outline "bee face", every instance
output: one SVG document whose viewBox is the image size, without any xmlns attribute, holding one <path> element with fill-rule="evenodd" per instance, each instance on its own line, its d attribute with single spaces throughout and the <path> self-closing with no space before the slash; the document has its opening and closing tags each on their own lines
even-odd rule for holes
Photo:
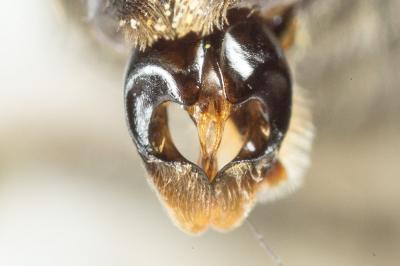
<svg viewBox="0 0 400 266">
<path fill-rule="evenodd" d="M 156 192 L 180 228 L 191 233 L 201 232 L 210 227 L 220 230 L 229 230 L 239 225 L 254 205 L 261 194 L 266 194 L 267 199 L 273 198 L 282 191 L 291 190 L 291 185 L 301 175 L 302 169 L 294 169 L 293 164 L 281 154 L 287 153 L 293 160 L 293 154 L 285 143 L 290 142 L 292 128 L 296 127 L 295 139 L 305 139 L 303 149 L 308 150 L 311 137 L 302 133 L 302 125 L 296 117 L 297 109 L 292 107 L 296 97 L 285 52 L 294 41 L 294 6 L 286 1 L 265 1 L 276 4 L 267 9 L 239 7 L 237 1 L 135 1 L 109 0 L 95 8 L 108 16 L 126 36 L 128 41 L 136 47 L 129 63 L 125 83 L 125 102 L 127 119 L 132 138 L 143 161 Z M 200 154 L 197 164 L 189 161 L 179 152 L 171 137 L 168 125 L 167 109 L 168 103 L 177 103 L 189 114 L 197 129 L 200 146 Z M 226 124 L 231 123 L 234 132 L 229 136 L 243 144 L 234 159 L 225 165 L 219 165 L 217 156 Z M 301 118 L 308 117 L 303 110 Z"/>
<path fill-rule="evenodd" d="M 244 22 L 241 15 L 231 14 L 232 19 L 227 27 L 204 37 L 190 35 L 177 41 L 169 41 L 158 43 L 144 52 L 140 52 L 131 59 L 126 82 L 125 94 L 128 119 L 134 140 L 157 190 L 161 198 L 171 210 L 179 225 L 188 231 L 195 232 L 201 231 L 210 225 L 219 229 L 228 229 L 238 224 L 245 215 L 246 210 L 253 204 L 257 193 L 272 178 L 276 178 L 279 148 L 289 125 L 292 91 L 289 70 L 283 53 L 273 33 L 256 17 L 248 17 Z M 183 106 L 189 113 L 196 125 L 201 146 L 200 167 L 188 161 L 179 153 L 170 137 L 165 109 L 167 102 L 174 102 Z M 232 161 L 218 171 L 216 154 L 220 144 L 225 123 L 229 117 L 233 117 L 235 128 L 240 129 L 240 135 L 244 142 L 243 147 Z"/>
</svg>

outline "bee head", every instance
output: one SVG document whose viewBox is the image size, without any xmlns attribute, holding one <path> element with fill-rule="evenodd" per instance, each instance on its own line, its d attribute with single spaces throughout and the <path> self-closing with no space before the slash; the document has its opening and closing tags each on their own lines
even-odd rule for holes
<svg viewBox="0 0 400 266">
<path fill-rule="evenodd" d="M 158 194 L 168 208 L 180 227 L 190 232 L 201 232 L 209 226 L 223 230 L 231 229 L 240 223 L 254 203 L 258 192 L 264 188 L 285 179 L 284 169 L 278 158 L 280 146 L 288 129 L 291 115 L 292 85 L 289 69 L 277 35 L 267 23 L 257 15 L 251 15 L 250 10 L 234 10 L 229 15 L 229 25 L 206 36 L 202 37 L 196 34 L 190 34 L 178 40 L 170 41 L 160 41 L 144 51 L 138 51 L 132 56 L 128 69 L 125 87 L 125 98 L 127 118 L 132 136 Z M 179 152 L 171 138 L 166 109 L 170 102 L 178 104 L 189 114 L 197 129 L 201 150 L 197 164 L 188 160 Z M 216 154 L 219 149 L 225 126 L 228 119 L 232 122 L 237 134 L 243 143 L 241 148 L 232 161 L 219 168 Z"/>
</svg>

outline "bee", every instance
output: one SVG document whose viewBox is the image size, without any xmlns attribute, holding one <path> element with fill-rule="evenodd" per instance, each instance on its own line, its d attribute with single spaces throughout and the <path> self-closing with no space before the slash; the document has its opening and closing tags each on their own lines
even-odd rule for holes
<svg viewBox="0 0 400 266">
<path fill-rule="evenodd" d="M 280 197 L 296 189 L 301 183 L 303 175 L 309 164 L 309 156 L 313 135 L 310 111 L 300 89 L 295 83 L 292 67 L 291 50 L 296 43 L 298 26 L 296 14 L 302 1 L 271 0 L 257 1 L 219 0 L 86 0 L 88 17 L 93 26 L 114 42 L 124 41 L 132 48 L 124 84 L 124 95 L 127 124 L 133 141 L 148 173 L 149 182 L 177 226 L 187 233 L 197 234 L 211 228 L 221 231 L 231 230 L 241 225 L 257 202 L 266 202 Z M 178 104 L 187 112 L 197 129 L 200 148 L 198 162 L 191 162 L 180 153 L 171 137 L 167 109 L 170 103 Z M 240 143 L 240 149 L 226 165 L 219 165 L 219 154 L 224 130 L 228 130 L 229 143 Z"/>
</svg>

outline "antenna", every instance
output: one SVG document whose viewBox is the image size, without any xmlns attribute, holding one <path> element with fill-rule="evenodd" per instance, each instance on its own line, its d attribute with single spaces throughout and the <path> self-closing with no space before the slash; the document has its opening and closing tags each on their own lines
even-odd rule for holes
<svg viewBox="0 0 400 266">
<path fill-rule="evenodd" d="M 251 221 L 250 221 L 248 217 L 246 220 L 246 223 L 250 230 L 253 236 L 257 241 L 260 246 L 265 252 L 274 262 L 276 266 L 284 266 L 281 258 L 275 253 L 266 240 L 263 234 L 260 233 Z"/>
</svg>

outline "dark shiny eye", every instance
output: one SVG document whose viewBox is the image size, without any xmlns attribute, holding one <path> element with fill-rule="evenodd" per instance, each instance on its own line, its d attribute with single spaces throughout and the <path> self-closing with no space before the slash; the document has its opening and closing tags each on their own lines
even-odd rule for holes
<svg viewBox="0 0 400 266">
<path fill-rule="evenodd" d="M 208 225 L 223 229 L 232 228 L 243 219 L 246 208 L 254 202 L 257 192 L 273 178 L 285 176 L 281 173 L 277 174 L 280 164 L 278 158 L 279 150 L 289 125 L 291 110 L 292 88 L 289 70 L 283 53 L 275 36 L 259 17 L 248 17 L 243 22 L 240 16 L 231 16 L 230 26 L 203 38 L 193 34 L 174 41 L 160 41 L 144 52 L 138 52 L 132 57 L 128 70 L 125 87 L 125 96 L 128 121 L 133 138 L 153 182 L 161 197 L 171 209 L 179 224 L 188 231 L 195 232 L 204 230 Z M 197 163 L 188 161 L 177 149 L 171 138 L 166 109 L 170 101 L 179 104 L 187 111 L 197 128 L 200 145 L 200 157 Z M 219 167 L 217 154 L 226 124 L 231 122 L 235 131 L 231 136 L 233 142 L 235 135 L 243 146 L 231 162 Z"/>
<path fill-rule="evenodd" d="M 278 41 L 266 26 L 258 22 L 242 22 L 229 28 L 224 37 L 222 45 L 221 58 L 223 70 L 226 74 L 227 85 L 226 92 L 227 99 L 233 103 L 238 103 L 243 102 L 251 98 L 257 98 L 266 105 L 280 131 L 287 132 L 290 117 L 291 95 L 291 83 L 290 72 L 283 52 L 279 45 Z"/>
<path fill-rule="evenodd" d="M 284 90 L 288 90 L 283 87 L 290 87 L 290 77 L 289 72 L 283 52 L 280 48 L 275 36 L 270 31 L 266 26 L 256 22 L 243 22 L 231 27 L 225 34 L 222 44 L 221 59 L 222 67 L 226 73 L 227 78 L 233 85 L 226 87 L 227 97 L 233 103 L 242 102 L 263 92 L 273 90 L 275 86 L 279 86 Z"/>
</svg>

